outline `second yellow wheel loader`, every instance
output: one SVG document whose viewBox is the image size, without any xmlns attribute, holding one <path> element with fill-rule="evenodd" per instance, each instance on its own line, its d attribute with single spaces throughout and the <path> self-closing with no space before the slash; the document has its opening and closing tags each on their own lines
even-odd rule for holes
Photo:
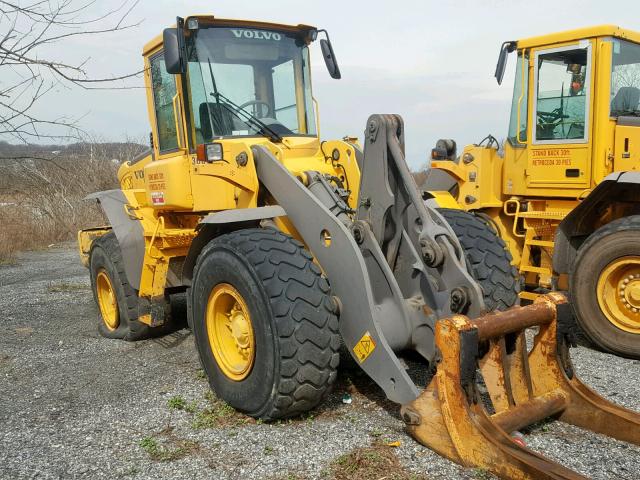
<svg viewBox="0 0 640 480">
<path fill-rule="evenodd" d="M 331 77 L 341 77 L 327 32 L 305 25 L 285 25 L 191 15 L 143 47 L 153 144 L 150 152 L 122 165 L 118 173 L 121 189 L 93 194 L 109 219 L 110 226 L 79 232 L 80 257 L 88 268 L 101 316 L 100 332 L 107 337 L 134 340 L 160 334 L 172 327 L 167 298 L 172 292 L 187 291 L 188 318 L 204 370 L 215 393 L 238 410 L 265 420 L 293 416 L 319 405 L 335 383 L 341 343 L 388 398 L 399 404 L 410 433 L 419 441 L 460 464 L 484 468 L 508 479 L 583 478 L 574 472 L 512 441 L 511 432 L 550 416 L 627 441 L 640 443 L 640 416 L 600 398 L 577 379 L 568 356 L 572 316 L 564 297 L 550 293 L 527 307 L 511 306 L 517 300 L 517 286 L 506 249 L 491 248 L 491 256 L 469 256 L 439 212 L 424 204 L 404 160 L 404 122 L 396 115 L 372 115 L 367 122 L 363 150 L 353 139 L 320 141 L 311 90 L 309 44 L 322 35 L 321 48 Z M 397 355 L 408 350 L 417 351 L 434 374 L 426 390 L 420 391 Z M 462 223 L 469 226 L 469 237 L 500 240 L 485 223 Z M 540 330 L 528 351 L 524 331 L 531 326 Z M 483 381 L 489 394 L 483 398 L 477 383 Z"/>
<path fill-rule="evenodd" d="M 524 282 L 522 297 L 530 300 L 547 291 L 557 289 L 568 291 L 580 326 L 590 340 L 604 350 L 640 359 L 640 33 L 606 25 L 507 42 L 502 45 L 495 77 L 501 82 L 509 52 L 516 52 L 517 58 L 510 124 L 502 155 L 498 153 L 498 141 L 490 135 L 480 144 L 467 146 L 458 158 L 453 140 L 440 140 L 432 153 L 433 161 L 423 188 L 448 212 L 468 211 L 494 227 L 507 244 Z"/>
</svg>

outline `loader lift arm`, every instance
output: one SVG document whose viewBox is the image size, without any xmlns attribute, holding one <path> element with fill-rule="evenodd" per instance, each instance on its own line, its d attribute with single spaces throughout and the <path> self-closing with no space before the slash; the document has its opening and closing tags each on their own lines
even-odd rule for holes
<svg viewBox="0 0 640 480">
<path fill-rule="evenodd" d="M 421 199 L 404 160 L 403 125 L 401 117 L 393 115 L 373 115 L 368 120 L 360 193 L 360 206 L 354 219 L 339 206 L 340 201 L 327 182 L 321 181 L 317 172 L 307 172 L 307 187 L 299 181 L 264 147 L 254 146 L 253 151 L 260 180 L 283 208 L 330 279 L 334 292 L 340 300 L 341 334 L 351 354 L 391 400 L 403 404 L 416 398 L 419 392 L 393 352 L 414 348 L 430 363 L 436 358 L 433 333 L 436 320 L 457 313 L 481 314 L 484 309 L 481 291 L 466 269 L 461 249 L 454 234 L 437 212 L 427 208 Z"/>
</svg>

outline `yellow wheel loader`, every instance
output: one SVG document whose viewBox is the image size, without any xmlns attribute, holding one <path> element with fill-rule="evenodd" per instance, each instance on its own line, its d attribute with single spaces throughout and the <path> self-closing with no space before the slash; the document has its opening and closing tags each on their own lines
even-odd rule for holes
<svg viewBox="0 0 640 480">
<path fill-rule="evenodd" d="M 516 52 L 516 70 L 509 130 L 501 153 L 499 142 L 490 135 L 478 144 L 466 146 L 458 157 L 454 140 L 441 139 L 432 151 L 432 162 L 424 188 L 431 202 L 451 211 L 459 209 L 472 213 L 493 227 L 505 242 L 524 281 L 521 297 L 530 300 L 550 290 L 568 291 L 581 329 L 592 342 L 604 350 L 640 359 L 640 33 L 611 26 L 599 26 L 504 43 L 501 48 L 495 76 L 501 84 L 509 52 Z"/>
<path fill-rule="evenodd" d="M 491 248 L 491 255 L 469 255 L 439 212 L 425 205 L 404 160 L 404 122 L 396 115 L 372 115 L 367 122 L 363 150 L 354 139 L 320 141 L 310 79 L 309 44 L 318 39 L 330 75 L 341 77 L 327 32 L 307 25 L 294 26 L 193 16 L 182 19 L 143 48 L 152 142 L 151 151 L 122 165 L 118 173 L 121 189 L 94 194 L 111 225 L 79 232 L 79 245 L 100 311 L 100 332 L 107 337 L 134 340 L 164 333 L 173 326 L 168 295 L 186 291 L 188 321 L 211 388 L 235 409 L 265 420 L 294 416 L 320 404 L 335 382 L 342 344 L 374 382 L 398 405 L 410 432 L 423 444 L 464 465 L 482 467 L 508 479 L 583 478 L 513 441 L 511 432 L 550 416 L 628 441 L 640 444 L 640 417 L 597 396 L 577 379 L 568 356 L 572 317 L 564 297 L 551 293 L 527 307 L 515 306 L 518 286 L 505 247 Z M 421 392 L 398 355 L 413 349 L 434 374 L 427 389 Z M 486 223 L 460 218 L 469 235 L 500 246 L 498 236 Z M 527 349 L 524 330 L 537 327 L 535 342 Z M 488 273 L 495 265 L 500 272 L 501 283 Z M 486 383 L 486 396 L 477 386 Z"/>
</svg>

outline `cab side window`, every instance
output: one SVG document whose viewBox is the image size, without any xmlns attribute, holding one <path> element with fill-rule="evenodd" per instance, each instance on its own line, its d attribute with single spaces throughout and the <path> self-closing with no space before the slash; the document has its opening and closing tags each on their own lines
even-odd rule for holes
<svg viewBox="0 0 640 480">
<path fill-rule="evenodd" d="M 157 141 L 160 152 L 175 150 L 178 148 L 178 143 L 175 118 L 175 113 L 173 107 L 173 99 L 177 93 L 174 75 L 169 74 L 166 70 L 163 53 L 159 53 L 150 59 L 151 77 L 155 112 L 157 127 Z"/>
<path fill-rule="evenodd" d="M 512 145 L 520 145 L 527 141 L 528 113 L 528 94 L 529 74 L 528 70 L 529 58 L 526 54 L 524 59 L 521 52 L 517 59 L 515 78 L 509 127 L 509 140 Z"/>
<path fill-rule="evenodd" d="M 538 54 L 536 114 L 536 132 L 535 141 L 549 141 L 586 140 L 588 113 L 589 85 L 589 50 L 585 48 L 577 48 Z"/>
<path fill-rule="evenodd" d="M 272 68 L 274 92 L 275 118 L 290 129 L 293 133 L 300 133 L 298 122 L 296 97 L 295 96 L 296 91 L 294 65 L 293 60 L 289 60 Z"/>
<path fill-rule="evenodd" d="M 612 73 L 611 80 L 611 116 L 615 117 L 627 115 L 637 115 L 640 110 L 640 45 L 635 44 L 630 42 L 616 39 L 613 43 Z"/>
</svg>

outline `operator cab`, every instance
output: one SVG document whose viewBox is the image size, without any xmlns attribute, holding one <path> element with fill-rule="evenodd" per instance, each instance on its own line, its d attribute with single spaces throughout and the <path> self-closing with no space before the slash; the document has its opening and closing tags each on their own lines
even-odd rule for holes
<svg viewBox="0 0 640 480">
<path fill-rule="evenodd" d="M 538 55 L 536 75 L 537 94 L 536 109 L 536 140 L 559 140 L 584 139 L 585 123 L 588 119 L 588 99 L 591 87 L 588 82 L 591 66 L 589 60 L 589 48 L 584 47 L 564 49 Z M 615 118 L 622 116 L 638 116 L 640 112 L 640 45 L 630 41 L 612 38 L 611 92 L 610 117 Z M 527 113 L 526 93 L 520 102 L 524 85 L 526 91 L 528 77 L 522 75 L 522 52 L 519 52 L 512 105 L 512 112 L 508 140 L 517 145 L 518 122 L 518 105 L 521 104 L 520 119 L 520 140 L 526 139 Z"/>
<path fill-rule="evenodd" d="M 518 51 L 509 130 L 505 147 L 505 163 L 504 193 L 516 195 L 532 195 L 539 188 L 545 188 L 547 194 L 576 198 L 581 192 L 592 187 L 612 171 L 628 170 L 629 166 L 623 160 L 628 158 L 629 151 L 617 151 L 619 125 L 640 125 L 640 34 L 613 26 L 600 26 L 503 43 L 496 69 L 496 78 L 501 84 L 509 51 Z M 597 152 L 604 152 L 615 161 L 606 165 Z"/>
<path fill-rule="evenodd" d="M 285 137 L 317 137 L 316 117 L 314 112 L 310 74 L 309 45 L 322 31 L 327 37 L 320 41 L 325 61 L 332 77 L 341 78 L 326 31 L 303 25 L 291 26 L 257 22 L 224 20 L 208 16 L 196 16 L 185 19 L 178 18 L 176 28 L 165 29 L 163 36 L 163 50 L 149 57 L 160 151 L 185 148 L 189 143 L 190 151 L 219 139 L 249 137 L 267 137 L 270 141 L 279 142 Z M 183 105 L 187 142 L 182 141 L 180 134 L 180 105 Z"/>
</svg>

